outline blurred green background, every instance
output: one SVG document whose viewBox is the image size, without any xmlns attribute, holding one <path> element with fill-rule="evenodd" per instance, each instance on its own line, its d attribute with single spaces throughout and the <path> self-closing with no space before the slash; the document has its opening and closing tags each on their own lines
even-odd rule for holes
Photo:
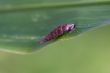
<svg viewBox="0 0 110 73">
<path fill-rule="evenodd" d="M 6 53 L 0 53 L 0 73 L 110 73 L 110 25 L 109 25 L 102 28 L 89 32 L 86 33 L 77 37 L 71 39 L 64 41 L 66 40 L 59 41 L 46 47 L 42 48 L 42 50 L 34 52 L 34 53 L 26 55 L 21 55 Z"/>
<path fill-rule="evenodd" d="M 51 44 L 41 47 L 42 46 L 36 43 L 36 42 L 44 36 L 56 26 L 60 24 L 61 23 L 75 23 L 76 21 L 76 25 L 78 25 L 82 27 L 96 25 L 93 27 L 100 26 L 106 24 L 110 24 L 110 2 L 109 0 L 0 0 L 0 51 L 0 63 L 0 73 L 110 73 L 110 25 L 105 26 L 95 30 L 87 32 L 89 29 L 88 27 L 81 29 L 82 28 L 77 28 L 78 32 L 74 32 L 67 37 L 63 38 L 63 40 L 57 41 Z M 15 54 L 19 49 L 20 53 L 28 52 L 30 54 Z M 74 36 L 74 34 L 78 34 L 78 36 Z M 8 52 L 3 52 L 7 50 L 10 51 Z M 105 22 L 107 19 L 109 22 Z M 85 32 L 87 33 L 81 34 L 83 33 L 81 32 Z M 11 51 L 12 53 L 8 53 Z"/>
</svg>

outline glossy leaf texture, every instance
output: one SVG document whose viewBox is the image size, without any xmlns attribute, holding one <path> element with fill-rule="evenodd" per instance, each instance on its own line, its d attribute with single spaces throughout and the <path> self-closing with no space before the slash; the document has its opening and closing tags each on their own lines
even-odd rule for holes
<svg viewBox="0 0 110 73">
<path fill-rule="evenodd" d="M 91 1 L 81 0 L 83 1 L 78 1 L 70 0 L 66 1 L 58 0 L 57 1 L 51 0 L 41 0 L 43 1 L 37 0 L 20 0 L 16 1 L 10 0 L 11 1 L 5 0 L 0 0 L 0 50 L 2 51 L 13 52 L 13 53 L 29 52 L 37 50 L 42 48 L 56 41 L 53 41 L 47 44 L 39 44 L 38 41 L 44 37 L 46 35 L 52 30 L 56 27 L 61 24 L 69 23 L 73 23 L 76 25 L 76 29 L 75 31 L 60 38 L 61 39 L 65 40 L 66 39 L 73 38 L 87 31 L 98 27 L 103 26 L 107 24 L 110 24 L 110 1 L 104 0 L 106 1 L 99 1 L 101 0 L 95 1 L 96 0 Z"/>
</svg>

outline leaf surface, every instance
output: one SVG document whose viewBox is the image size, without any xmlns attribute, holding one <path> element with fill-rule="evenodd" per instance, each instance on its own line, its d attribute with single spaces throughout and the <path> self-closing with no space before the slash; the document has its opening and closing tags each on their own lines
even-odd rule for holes
<svg viewBox="0 0 110 73">
<path fill-rule="evenodd" d="M 38 41 L 44 37 L 46 35 L 52 30 L 56 27 L 61 24 L 69 23 L 73 23 L 76 25 L 76 29 L 75 31 L 60 38 L 61 39 L 65 40 L 66 39 L 73 38 L 76 36 L 95 28 L 106 25 L 106 24 L 110 24 L 110 1 L 105 0 L 105 1 L 98 0 L 88 1 L 84 0 L 80 1 L 67 0 L 69 1 L 55 0 L 46 0 L 42 1 L 38 0 L 20 0 L 16 1 L 12 0 L 1 0 L 0 5 L 0 50 L 3 51 L 20 53 L 18 52 L 27 52 L 36 50 L 46 46 L 49 44 L 43 45 L 38 43 Z M 52 41 L 51 43 L 55 42 L 56 41 Z"/>
</svg>

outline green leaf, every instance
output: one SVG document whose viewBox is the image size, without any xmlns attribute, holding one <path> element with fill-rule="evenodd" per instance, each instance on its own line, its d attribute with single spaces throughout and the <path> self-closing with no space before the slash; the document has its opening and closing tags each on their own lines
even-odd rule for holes
<svg viewBox="0 0 110 73">
<path fill-rule="evenodd" d="M 97 0 L 99 1 L 92 0 L 94 1 L 88 1 L 84 0 L 80 1 L 71 1 L 73 0 L 63 1 L 62 0 L 54 1 L 55 0 L 47 1 L 45 0 L 41 2 L 42 1 L 36 0 L 30 0 L 26 1 L 24 0 L 20 0 L 16 1 L 10 0 L 10 2 L 7 0 L 1 0 L 0 3 L 1 3 L 0 6 L 0 50 L 3 51 L 11 52 L 16 53 L 23 53 L 32 51 L 40 49 L 51 43 L 52 43 L 56 41 L 53 41 L 47 44 L 43 45 L 44 44 L 40 44 L 37 42 L 41 39 L 46 35 L 53 29 L 57 26 L 61 24 L 68 23 L 73 23 L 76 25 L 76 29 L 75 31 L 60 38 L 61 39 L 65 40 L 66 39 L 73 38 L 78 35 L 83 34 L 81 33 L 86 32 L 89 30 L 93 29 L 97 27 L 103 26 L 107 24 L 110 24 L 110 1 L 104 0 L 106 1 Z"/>
</svg>

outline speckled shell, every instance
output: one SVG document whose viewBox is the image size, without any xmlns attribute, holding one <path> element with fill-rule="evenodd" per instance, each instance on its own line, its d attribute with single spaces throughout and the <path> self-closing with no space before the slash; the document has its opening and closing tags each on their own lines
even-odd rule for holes
<svg viewBox="0 0 110 73">
<path fill-rule="evenodd" d="M 60 36 L 64 35 L 65 32 L 67 32 L 66 29 L 67 28 L 69 24 L 62 24 L 64 25 L 60 25 L 57 27 L 46 36 L 41 40 L 40 39 L 39 43 L 42 44 L 55 39 L 59 37 Z M 74 26 L 73 30 L 75 28 Z"/>
</svg>

